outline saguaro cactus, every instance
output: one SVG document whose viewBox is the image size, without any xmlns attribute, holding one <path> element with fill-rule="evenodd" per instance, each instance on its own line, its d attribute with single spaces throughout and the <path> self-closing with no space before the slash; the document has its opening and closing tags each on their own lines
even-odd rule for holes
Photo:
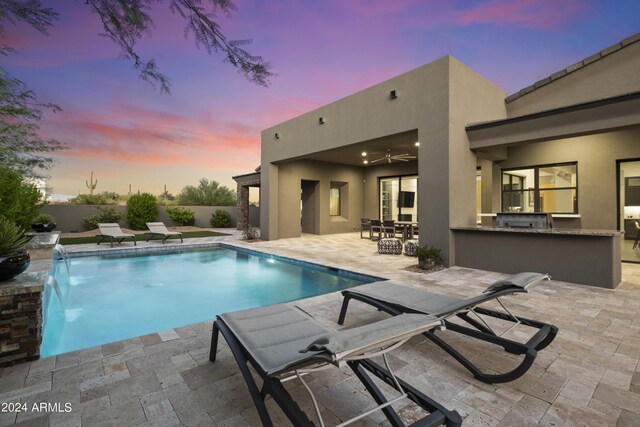
<svg viewBox="0 0 640 427">
<path fill-rule="evenodd" d="M 94 183 L 93 176 L 93 171 L 91 171 L 91 174 L 90 181 L 85 181 L 86 185 L 90 192 L 90 195 L 93 195 L 93 193 L 97 185 L 98 180 L 96 179 Z"/>
</svg>

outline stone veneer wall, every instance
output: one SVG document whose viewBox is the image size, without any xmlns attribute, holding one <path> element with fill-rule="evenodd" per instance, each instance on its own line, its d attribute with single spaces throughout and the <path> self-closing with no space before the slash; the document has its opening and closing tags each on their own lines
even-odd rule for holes
<svg viewBox="0 0 640 427">
<path fill-rule="evenodd" d="M 19 276 L 20 286 L 0 287 L 0 368 L 40 358 L 39 349 L 42 337 L 42 294 L 45 275 L 41 273 L 24 273 Z M 15 282 L 17 278 L 7 283 Z"/>
</svg>

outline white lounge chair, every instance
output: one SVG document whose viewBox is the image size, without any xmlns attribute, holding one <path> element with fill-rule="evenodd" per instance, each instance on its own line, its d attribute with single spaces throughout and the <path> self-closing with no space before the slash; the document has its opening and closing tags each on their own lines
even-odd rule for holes
<svg viewBox="0 0 640 427">
<path fill-rule="evenodd" d="M 136 246 L 136 238 L 134 234 L 129 234 L 123 233 L 120 227 L 117 223 L 99 223 L 98 226 L 101 233 L 96 236 L 100 239 L 97 242 L 98 246 L 103 240 L 109 240 L 111 244 L 111 247 L 113 247 L 113 242 L 116 241 L 121 244 L 124 239 L 132 238 L 135 246 Z"/>
<path fill-rule="evenodd" d="M 147 233 L 147 242 L 155 237 L 160 237 L 162 240 L 163 245 L 167 239 L 174 236 L 180 237 L 181 243 L 183 243 L 183 238 L 181 232 L 169 231 L 166 227 L 163 222 L 147 222 L 146 224 L 149 230 L 149 233 Z"/>
</svg>

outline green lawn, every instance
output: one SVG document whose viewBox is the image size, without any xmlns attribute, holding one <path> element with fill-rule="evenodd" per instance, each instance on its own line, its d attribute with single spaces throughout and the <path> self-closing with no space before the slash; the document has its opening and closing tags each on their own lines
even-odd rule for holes
<svg viewBox="0 0 640 427">
<path fill-rule="evenodd" d="M 97 242 L 97 238 L 94 236 L 87 237 L 64 237 L 60 238 L 60 244 L 66 245 L 77 244 L 86 244 L 90 243 L 94 244 Z M 220 233 L 212 231 L 202 230 L 204 231 L 198 231 L 182 232 L 183 238 L 210 237 L 230 235 L 225 233 Z M 146 240 L 146 234 L 140 234 L 135 236 L 138 241 L 142 241 Z M 178 238 L 173 237 L 167 240 L 169 241 L 176 240 L 180 241 Z M 158 238 L 153 240 L 159 240 Z"/>
</svg>

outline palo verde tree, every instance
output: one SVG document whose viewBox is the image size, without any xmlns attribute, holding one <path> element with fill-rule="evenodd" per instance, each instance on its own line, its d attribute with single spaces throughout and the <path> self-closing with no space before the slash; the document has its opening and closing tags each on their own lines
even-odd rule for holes
<svg viewBox="0 0 640 427">
<path fill-rule="evenodd" d="M 251 82 L 263 86 L 268 86 L 274 74 L 270 71 L 271 65 L 260 56 L 254 55 L 242 48 L 252 43 L 250 39 L 240 40 L 229 40 L 215 21 L 218 14 L 230 15 L 238 8 L 229 0 L 169 0 L 167 2 L 172 13 L 185 20 L 184 36 L 194 36 L 196 47 L 201 47 L 209 54 L 220 53 L 226 62 L 234 67 Z M 136 43 L 145 35 L 149 35 L 155 25 L 149 13 L 154 6 L 163 2 L 159 0 L 86 0 L 82 2 L 98 15 L 104 31 L 100 34 L 120 47 L 122 56 L 132 62 L 140 78 L 160 88 L 163 93 L 170 93 L 170 86 L 168 77 L 161 73 L 154 59 L 143 59 L 137 51 Z M 59 14 L 52 9 L 43 7 L 40 0 L 0 0 L 0 26 L 5 22 L 15 23 L 19 21 L 27 23 L 44 34 Z"/>
<path fill-rule="evenodd" d="M 0 67 L 0 164 L 17 172 L 27 177 L 40 177 L 40 170 L 49 168 L 52 163 L 52 159 L 46 155 L 65 146 L 55 139 L 47 139 L 39 137 L 39 127 L 38 123 L 46 110 L 55 112 L 61 109 L 55 104 L 39 102 L 34 92 L 30 90 L 20 81 L 8 75 L 4 69 Z M 0 47 L 0 56 L 10 53 L 11 49 L 4 47 Z"/>
<path fill-rule="evenodd" d="M 55 104 L 39 102 L 34 92 L 28 89 L 25 84 L 9 75 L 4 68 L 0 67 L 0 165 L 14 170 L 27 177 L 39 177 L 39 169 L 50 167 L 53 160 L 46 154 L 65 147 L 60 141 L 40 137 L 38 122 L 47 110 L 55 112 L 61 109 Z M 251 82 L 263 86 L 268 86 L 274 74 L 270 70 L 270 64 L 261 57 L 250 54 L 242 47 L 250 44 L 250 40 L 228 40 L 215 20 L 218 13 L 229 15 L 237 9 L 230 0 L 169 0 L 168 4 L 171 11 L 186 21 L 184 33 L 193 35 L 197 47 L 203 47 L 209 54 L 218 53 L 223 55 L 224 61 L 232 65 Z M 145 60 L 137 52 L 135 44 L 155 26 L 149 14 L 152 7 L 163 2 L 159 0 L 86 0 L 78 7 L 89 7 L 99 16 L 104 32 L 100 33 L 121 48 L 123 57 L 131 60 L 141 79 L 160 87 L 161 92 L 170 93 L 169 78 L 160 72 L 153 59 Z M 25 23 L 46 36 L 59 14 L 52 8 L 43 6 L 41 0 L 0 0 L 0 37 L 5 35 L 7 24 Z M 0 45 L 0 57 L 15 52 L 11 47 Z"/>
</svg>

